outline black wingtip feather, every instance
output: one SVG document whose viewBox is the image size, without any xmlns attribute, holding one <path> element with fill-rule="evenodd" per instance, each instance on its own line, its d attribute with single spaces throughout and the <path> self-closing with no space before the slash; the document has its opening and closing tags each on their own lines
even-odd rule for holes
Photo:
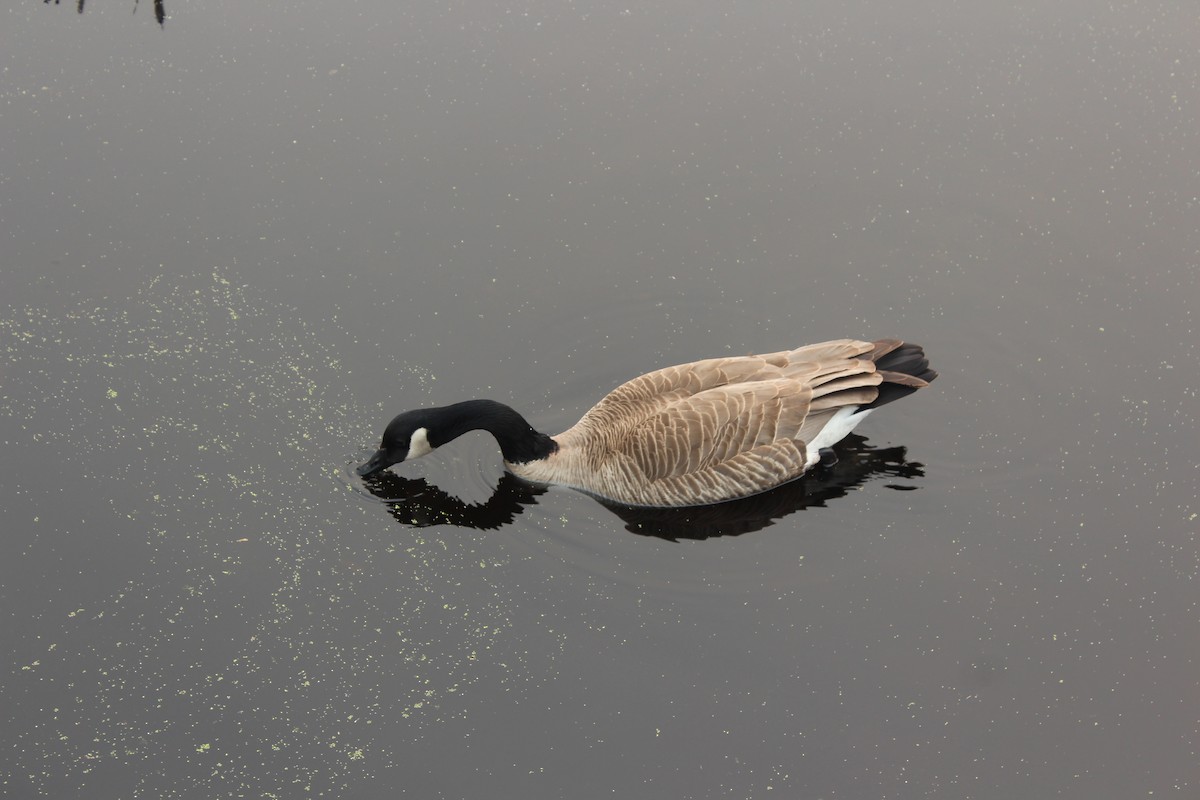
<svg viewBox="0 0 1200 800">
<path fill-rule="evenodd" d="M 875 362 L 877 370 L 883 375 L 884 382 L 880 384 L 878 398 L 863 408 L 868 409 L 876 408 L 906 396 L 923 387 L 937 378 L 939 373 L 931 368 L 922 347 L 916 344 L 904 343 L 881 356 Z"/>
</svg>

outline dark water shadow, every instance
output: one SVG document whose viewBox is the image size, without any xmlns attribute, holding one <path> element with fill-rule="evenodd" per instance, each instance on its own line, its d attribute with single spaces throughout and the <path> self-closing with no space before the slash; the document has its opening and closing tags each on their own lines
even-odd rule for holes
<svg viewBox="0 0 1200 800">
<path fill-rule="evenodd" d="M 839 460 L 833 466 L 817 469 L 799 479 L 755 496 L 713 505 L 682 508 L 649 508 L 625 506 L 597 498 L 598 502 L 623 520 L 625 529 L 638 535 L 652 536 L 671 541 L 700 540 L 723 536 L 736 536 L 766 528 L 782 517 L 808 508 L 821 507 L 872 480 L 891 478 L 907 480 L 924 477 L 923 465 L 905 460 L 906 448 L 898 446 L 879 449 L 869 445 L 863 437 L 852 434 L 834 448 Z M 406 478 L 387 471 L 364 482 L 365 488 L 384 503 L 391 515 L 401 524 L 418 528 L 444 524 L 493 531 L 511 523 L 548 488 L 504 473 L 491 497 L 484 503 L 468 503 L 421 478 Z M 888 484 L 888 488 L 903 491 L 918 488 L 914 485 Z"/>
</svg>

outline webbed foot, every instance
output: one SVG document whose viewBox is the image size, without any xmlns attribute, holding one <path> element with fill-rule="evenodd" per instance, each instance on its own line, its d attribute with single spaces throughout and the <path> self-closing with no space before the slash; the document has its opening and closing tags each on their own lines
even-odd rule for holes
<svg viewBox="0 0 1200 800">
<path fill-rule="evenodd" d="M 827 469 L 837 464 L 839 460 L 834 450 L 829 447 L 825 447 L 818 450 L 819 456 L 818 467 Z"/>
</svg>

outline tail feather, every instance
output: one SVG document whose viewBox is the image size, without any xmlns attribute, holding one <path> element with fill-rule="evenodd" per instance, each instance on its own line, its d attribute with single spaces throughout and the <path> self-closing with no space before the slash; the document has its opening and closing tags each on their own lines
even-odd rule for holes
<svg viewBox="0 0 1200 800">
<path fill-rule="evenodd" d="M 876 349 L 862 357 L 874 362 L 883 382 L 879 387 L 878 397 L 862 409 L 874 409 L 898 399 L 926 386 L 938 377 L 938 373 L 931 368 L 921 346 L 896 340 L 881 340 L 873 343 Z"/>
</svg>

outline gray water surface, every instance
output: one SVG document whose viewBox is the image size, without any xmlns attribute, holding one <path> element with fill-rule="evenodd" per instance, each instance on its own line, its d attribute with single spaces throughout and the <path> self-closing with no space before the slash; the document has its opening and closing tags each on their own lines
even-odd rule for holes
<svg viewBox="0 0 1200 800">
<path fill-rule="evenodd" d="M 409 797 L 654 798 L 1194 798 L 1200 790 L 1200 596 L 1196 314 L 1200 290 L 1200 86 L 1195 55 L 1200 19 L 1187 2 L 976 7 L 956 3 L 656 4 L 114 3 L 14 3 L 0 23 L 0 441 L 4 445 L 0 550 L 0 794 L 17 798 Z M 483 396 L 513 404 L 543 431 L 562 431 L 615 384 L 656 367 L 717 355 L 768 351 L 843 336 L 920 342 L 942 375 L 932 387 L 874 414 L 844 446 L 836 469 L 739 505 L 678 514 L 630 513 L 567 489 L 529 487 L 505 476 L 494 441 L 474 433 L 368 487 L 351 473 L 396 412 Z"/>
</svg>

